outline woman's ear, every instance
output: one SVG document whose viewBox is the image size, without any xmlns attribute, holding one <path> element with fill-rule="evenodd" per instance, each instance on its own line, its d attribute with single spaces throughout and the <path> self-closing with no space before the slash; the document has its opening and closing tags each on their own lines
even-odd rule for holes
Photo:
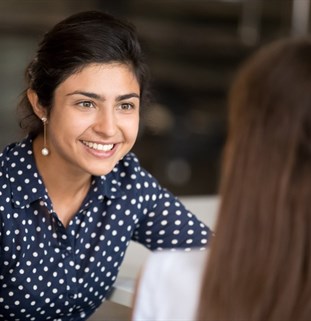
<svg viewBox="0 0 311 321">
<path fill-rule="evenodd" d="M 34 112 L 40 119 L 45 116 L 46 112 L 44 108 L 40 105 L 37 93 L 33 90 L 32 89 L 28 89 L 27 92 L 27 96 L 29 101 L 32 106 L 32 108 Z"/>
</svg>

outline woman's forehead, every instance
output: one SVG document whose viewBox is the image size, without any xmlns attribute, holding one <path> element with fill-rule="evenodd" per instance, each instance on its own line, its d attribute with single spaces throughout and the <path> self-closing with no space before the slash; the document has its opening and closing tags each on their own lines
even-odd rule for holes
<svg viewBox="0 0 311 321">
<path fill-rule="evenodd" d="M 98 63 L 96 64 L 90 64 L 85 66 L 65 79 L 56 89 L 55 93 L 62 93 L 78 91 L 87 91 L 96 93 L 100 95 L 105 95 L 106 92 L 113 93 L 117 95 L 124 94 L 131 92 L 135 93 L 139 96 L 140 87 L 135 74 L 129 65 L 121 63 Z"/>
</svg>

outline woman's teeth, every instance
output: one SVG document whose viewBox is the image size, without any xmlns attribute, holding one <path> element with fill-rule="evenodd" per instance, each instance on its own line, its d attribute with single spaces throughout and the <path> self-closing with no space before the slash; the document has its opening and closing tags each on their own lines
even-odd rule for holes
<svg viewBox="0 0 311 321">
<path fill-rule="evenodd" d="M 114 145 L 112 144 L 103 144 L 95 143 L 84 141 L 83 140 L 83 144 L 84 144 L 90 148 L 101 151 L 108 151 L 112 150 L 112 149 Z"/>
</svg>

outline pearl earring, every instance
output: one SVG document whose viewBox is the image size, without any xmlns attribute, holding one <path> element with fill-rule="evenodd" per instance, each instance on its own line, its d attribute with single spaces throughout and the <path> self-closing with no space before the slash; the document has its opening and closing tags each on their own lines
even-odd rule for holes
<svg viewBox="0 0 311 321">
<path fill-rule="evenodd" d="M 42 117 L 41 119 L 43 123 L 43 131 L 44 137 L 43 135 L 44 142 L 43 147 L 41 151 L 41 153 L 43 156 L 47 156 L 49 155 L 49 151 L 46 145 L 46 129 L 47 119 L 46 117 Z"/>
</svg>

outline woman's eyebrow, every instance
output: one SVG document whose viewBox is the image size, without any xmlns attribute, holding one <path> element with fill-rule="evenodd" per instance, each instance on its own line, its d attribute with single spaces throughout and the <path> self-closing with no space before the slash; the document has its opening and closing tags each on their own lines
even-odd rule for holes
<svg viewBox="0 0 311 321">
<path fill-rule="evenodd" d="M 87 97 L 99 100 L 104 100 L 104 99 L 101 95 L 91 92 L 79 91 L 76 91 L 69 93 L 65 96 L 80 95 L 82 95 Z"/>
<path fill-rule="evenodd" d="M 140 99 L 140 95 L 139 95 L 136 93 L 131 93 L 127 94 L 121 95 L 116 98 L 116 101 L 120 101 L 132 98 L 136 98 Z"/>
<path fill-rule="evenodd" d="M 91 92 L 79 91 L 76 91 L 69 93 L 65 96 L 80 95 L 82 95 L 90 98 L 104 101 L 105 99 L 104 97 L 98 94 Z M 117 96 L 116 101 L 120 101 L 132 98 L 135 98 L 140 99 L 140 95 L 136 93 L 128 93 L 130 94 L 126 94 Z"/>
</svg>

